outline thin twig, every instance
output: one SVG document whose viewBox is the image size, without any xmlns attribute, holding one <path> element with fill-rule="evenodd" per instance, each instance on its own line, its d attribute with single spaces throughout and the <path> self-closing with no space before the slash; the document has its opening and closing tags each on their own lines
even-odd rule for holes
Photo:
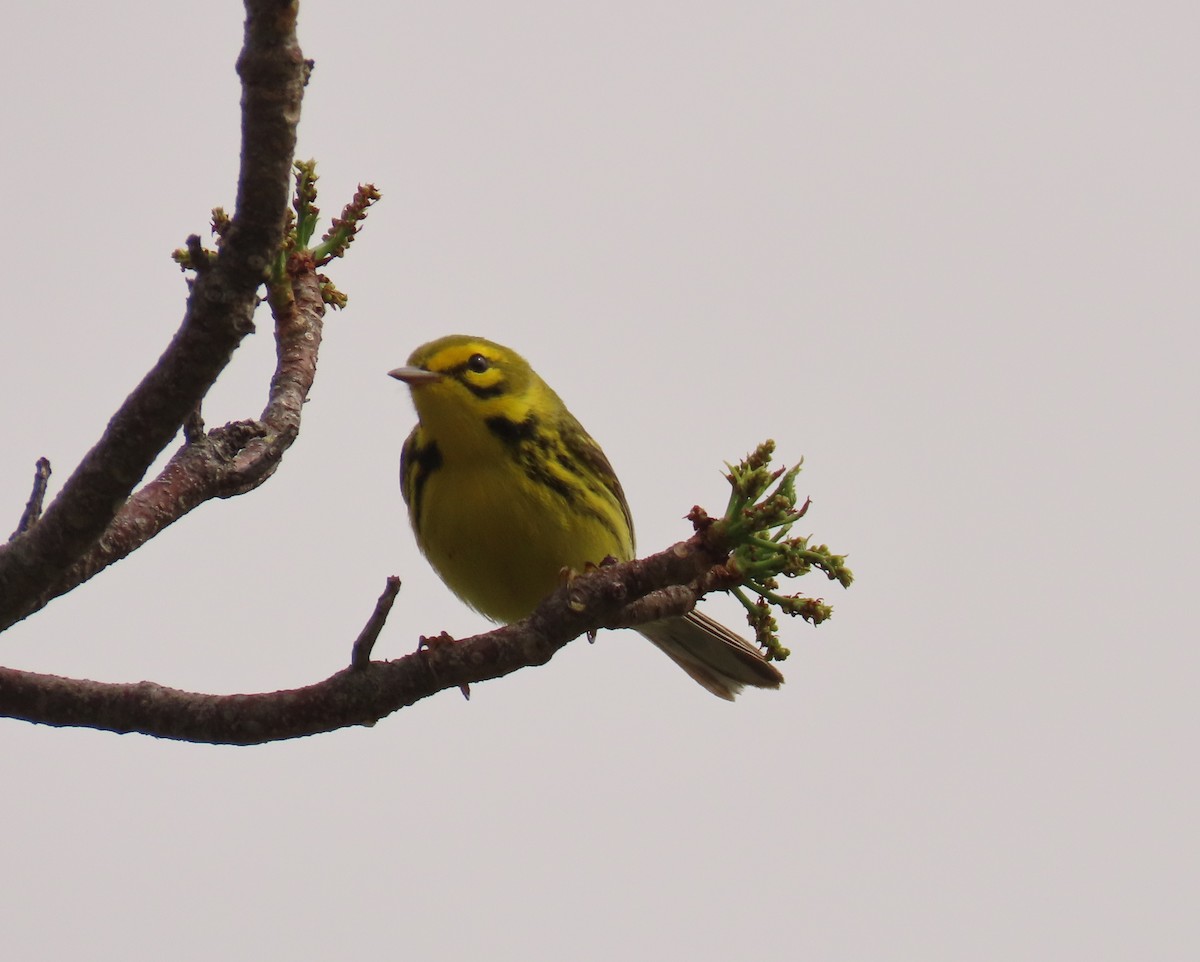
<svg viewBox="0 0 1200 962">
<path fill-rule="evenodd" d="M 28 530 L 40 517 L 51 471 L 51 464 L 47 458 L 42 457 L 37 460 L 35 467 L 35 476 L 31 494 L 20 519 L 17 528 L 10 536 L 9 541 Z"/>
<path fill-rule="evenodd" d="M 692 586 L 674 585 L 654 592 L 621 609 L 619 621 L 607 623 L 604 627 L 613 628 L 624 628 L 672 617 L 677 617 L 685 615 L 694 609 L 699 597 L 698 593 Z"/>
<path fill-rule="evenodd" d="M 374 610 L 352 647 L 351 667 L 358 669 L 364 668 L 370 661 L 373 648 L 390 612 L 401 585 L 400 579 L 396 576 L 388 576 L 385 589 L 378 599 Z"/>
</svg>

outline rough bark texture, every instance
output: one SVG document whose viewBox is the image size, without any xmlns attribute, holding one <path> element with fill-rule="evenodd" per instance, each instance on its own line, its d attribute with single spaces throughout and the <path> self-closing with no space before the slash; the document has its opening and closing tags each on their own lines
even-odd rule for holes
<svg viewBox="0 0 1200 962">
<path fill-rule="evenodd" d="M 151 683 L 111 684 L 0 668 L 0 715 L 57 726 L 84 726 L 122 733 L 137 732 L 165 738 L 221 744 L 254 744 L 298 737 L 355 725 L 368 725 L 437 692 L 501 677 L 521 668 L 543 664 L 572 639 L 599 627 L 617 627 L 689 611 L 702 591 L 719 586 L 728 575 L 720 565 L 723 550 L 701 534 L 649 558 L 606 567 L 581 576 L 552 595 L 526 620 L 460 641 L 441 641 L 392 662 L 363 662 L 360 654 L 355 664 L 325 680 L 299 689 L 253 694 L 217 695 L 185 692 Z M 377 632 L 387 611 L 374 611 L 364 632 Z M 658 595 L 649 594 L 681 582 L 694 584 L 695 588 L 675 588 Z"/>
</svg>

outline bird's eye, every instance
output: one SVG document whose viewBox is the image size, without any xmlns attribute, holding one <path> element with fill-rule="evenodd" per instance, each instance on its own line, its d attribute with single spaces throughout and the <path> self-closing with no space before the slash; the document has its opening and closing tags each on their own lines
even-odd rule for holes
<svg viewBox="0 0 1200 962">
<path fill-rule="evenodd" d="M 475 373 L 482 373 L 487 371 L 491 367 L 491 362 L 484 355 L 476 353 L 469 358 L 466 365 L 469 370 Z"/>
</svg>

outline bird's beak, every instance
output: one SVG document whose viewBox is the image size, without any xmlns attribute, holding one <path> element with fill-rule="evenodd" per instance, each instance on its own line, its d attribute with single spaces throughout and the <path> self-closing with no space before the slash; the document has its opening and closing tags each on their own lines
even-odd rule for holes
<svg viewBox="0 0 1200 962">
<path fill-rule="evenodd" d="M 412 387 L 423 384 L 433 383 L 442 379 L 444 374 L 414 367 L 401 367 L 388 372 L 389 376 L 401 381 Z"/>
</svg>

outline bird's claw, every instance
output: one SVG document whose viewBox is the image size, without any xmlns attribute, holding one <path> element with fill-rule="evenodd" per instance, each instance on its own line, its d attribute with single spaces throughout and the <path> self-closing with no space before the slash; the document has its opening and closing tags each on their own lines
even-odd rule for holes
<svg viewBox="0 0 1200 962">
<path fill-rule="evenodd" d="M 456 644 L 456 639 L 444 631 L 435 636 L 419 636 L 417 651 L 428 650 L 432 651 L 450 644 Z M 465 699 L 469 701 L 470 697 L 470 687 L 468 683 L 463 683 L 458 687 Z"/>
</svg>

